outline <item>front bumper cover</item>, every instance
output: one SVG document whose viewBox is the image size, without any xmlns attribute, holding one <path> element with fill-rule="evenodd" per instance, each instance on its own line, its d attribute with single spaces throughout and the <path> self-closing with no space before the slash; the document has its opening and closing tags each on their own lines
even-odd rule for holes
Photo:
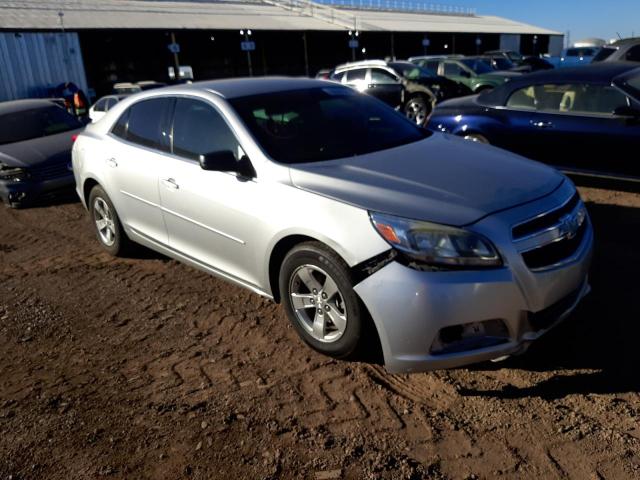
<svg viewBox="0 0 640 480">
<path fill-rule="evenodd" d="M 395 261 L 388 264 L 355 286 L 355 290 L 369 310 L 379 334 L 387 370 L 393 373 L 416 372 L 461 366 L 523 352 L 531 343 L 568 316 L 589 291 L 588 274 L 593 248 L 593 232 L 590 223 L 580 245 L 570 260 L 558 267 L 543 271 L 534 272 L 527 268 L 510 239 L 510 229 L 496 236 L 496 224 L 510 225 L 510 218 L 498 220 L 490 217 L 478 223 L 473 229 L 494 240 L 505 261 L 505 267 L 488 270 L 431 272 L 414 270 Z M 507 326 L 508 336 L 502 344 L 452 353 L 433 354 L 431 349 L 443 328 L 499 320 Z M 526 206 L 508 214 L 516 217 L 529 214 Z M 558 199 L 546 199 L 554 204 Z M 554 196 L 563 196 L 563 191 Z"/>
</svg>

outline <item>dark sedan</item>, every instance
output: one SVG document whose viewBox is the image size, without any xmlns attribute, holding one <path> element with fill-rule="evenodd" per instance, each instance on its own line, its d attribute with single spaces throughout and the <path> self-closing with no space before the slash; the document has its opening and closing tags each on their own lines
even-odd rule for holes
<svg viewBox="0 0 640 480">
<path fill-rule="evenodd" d="M 570 173 L 640 179 L 640 163 L 636 157 L 640 149 L 640 69 L 637 64 L 623 63 L 601 63 L 584 67 L 553 70 L 535 73 L 515 79 L 489 92 L 474 96 L 444 102 L 436 108 L 429 122 L 429 128 L 458 135 L 477 142 L 489 143 L 555 166 Z"/>
<path fill-rule="evenodd" d="M 30 204 L 44 196 L 67 190 L 71 191 L 75 183 L 71 167 L 71 150 L 74 137 L 83 129 L 83 124 L 59 106 L 48 100 L 19 100 L 0 103 L 0 196 L 5 204 L 14 207 Z"/>
</svg>

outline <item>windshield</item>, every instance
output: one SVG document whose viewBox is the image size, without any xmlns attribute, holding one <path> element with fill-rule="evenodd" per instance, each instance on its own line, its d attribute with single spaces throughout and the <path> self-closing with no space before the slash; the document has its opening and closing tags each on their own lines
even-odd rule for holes
<svg viewBox="0 0 640 480">
<path fill-rule="evenodd" d="M 60 133 L 81 128 L 82 124 L 74 117 L 69 114 L 63 109 L 54 105 L 37 108 L 0 115 L 0 144 L 13 143 Z"/>
<path fill-rule="evenodd" d="M 434 76 L 431 72 L 421 67 L 412 64 L 394 63 L 388 64 L 405 78 L 409 80 L 415 80 L 427 78 L 433 78 Z"/>
<path fill-rule="evenodd" d="M 345 87 L 336 86 L 272 93 L 233 99 L 229 101 L 257 141 L 273 160 L 286 164 L 314 162 L 360 155 L 391 148 L 421 140 L 430 134 L 378 100 Z"/>
<path fill-rule="evenodd" d="M 477 74 L 491 73 L 493 70 L 489 63 L 482 59 L 474 59 L 470 58 L 468 59 L 460 59 L 459 61 L 466 66 L 472 70 Z"/>
</svg>

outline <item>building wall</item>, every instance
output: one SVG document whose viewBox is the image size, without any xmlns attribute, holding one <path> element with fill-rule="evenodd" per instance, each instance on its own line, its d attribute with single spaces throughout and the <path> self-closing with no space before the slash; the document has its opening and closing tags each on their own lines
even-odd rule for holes
<svg viewBox="0 0 640 480">
<path fill-rule="evenodd" d="M 0 101 L 34 97 L 48 97 L 50 89 L 64 82 L 72 82 L 86 92 L 87 85 L 80 44 L 77 33 L 46 33 L 0 32 Z"/>
</svg>

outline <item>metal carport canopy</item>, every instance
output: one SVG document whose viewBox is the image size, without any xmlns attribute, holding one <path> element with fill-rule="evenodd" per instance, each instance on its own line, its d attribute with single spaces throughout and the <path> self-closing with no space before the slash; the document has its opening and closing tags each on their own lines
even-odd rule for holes
<svg viewBox="0 0 640 480">
<path fill-rule="evenodd" d="M 248 28 L 256 30 L 295 30 L 328 31 L 343 30 L 354 25 L 361 31 L 479 33 L 536 34 L 562 35 L 560 33 L 494 16 L 430 14 L 415 12 L 330 9 L 326 6 L 315 4 L 319 10 L 335 12 L 336 20 L 331 22 L 326 16 L 312 14 L 313 8 L 294 10 L 284 8 L 286 2 L 251 0 L 242 2 L 224 1 L 213 2 L 201 1 L 107 0 L 30 0 L 12 1 L 0 0 L 0 30 L 56 30 L 62 27 L 73 30 L 92 29 L 192 29 L 226 30 Z"/>
</svg>

